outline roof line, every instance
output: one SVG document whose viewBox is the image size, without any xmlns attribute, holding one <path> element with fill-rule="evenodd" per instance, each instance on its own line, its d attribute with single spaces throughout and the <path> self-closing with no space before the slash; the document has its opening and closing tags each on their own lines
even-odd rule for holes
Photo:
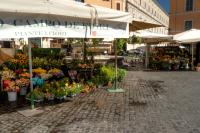
<svg viewBox="0 0 200 133">
<path fill-rule="evenodd" d="M 153 0 L 154 3 L 158 6 L 159 6 L 162 11 L 168 16 L 169 16 L 169 14 L 161 5 L 157 0 Z"/>
</svg>

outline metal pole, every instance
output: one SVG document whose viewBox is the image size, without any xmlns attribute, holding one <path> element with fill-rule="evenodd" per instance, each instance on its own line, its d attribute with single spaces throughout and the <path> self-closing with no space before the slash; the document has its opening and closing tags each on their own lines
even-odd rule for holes
<svg viewBox="0 0 200 133">
<path fill-rule="evenodd" d="M 147 70 L 148 66 L 148 44 L 146 44 L 146 48 L 145 61 L 145 67 Z"/>
<path fill-rule="evenodd" d="M 191 63 L 192 70 L 194 70 L 194 44 L 192 42 L 192 63 L 191 61 L 192 65 Z"/>
<path fill-rule="evenodd" d="M 31 47 L 31 43 L 29 43 L 28 46 L 29 62 L 29 66 L 30 78 L 30 86 L 31 92 L 33 92 L 33 88 L 32 77 L 33 73 L 32 75 L 32 60 Z M 32 93 L 31 96 L 31 108 L 34 109 L 34 101 Z"/>
<path fill-rule="evenodd" d="M 87 58 L 86 51 L 87 53 L 86 49 L 86 45 L 87 33 L 87 29 L 88 31 L 87 26 L 86 24 L 85 35 L 85 36 L 83 40 L 83 58 L 84 64 L 87 60 Z"/>
<path fill-rule="evenodd" d="M 117 43 L 114 44 L 115 50 L 115 89 L 117 89 Z M 115 42 L 115 41 L 114 40 L 114 42 Z"/>
<path fill-rule="evenodd" d="M 118 76 L 117 71 L 117 67 L 118 69 L 117 62 L 117 44 L 115 40 L 114 43 L 114 48 L 115 52 L 114 50 L 115 54 L 115 82 L 113 87 L 109 89 L 108 88 L 108 92 L 115 93 L 121 93 L 126 91 L 122 90 L 124 89 L 118 88 L 117 83 L 117 74 Z"/>
</svg>

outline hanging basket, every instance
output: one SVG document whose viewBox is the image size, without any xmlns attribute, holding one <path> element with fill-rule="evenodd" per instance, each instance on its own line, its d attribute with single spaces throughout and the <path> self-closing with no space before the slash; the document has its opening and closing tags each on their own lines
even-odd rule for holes
<svg viewBox="0 0 200 133">
<path fill-rule="evenodd" d="M 7 92 L 8 96 L 8 100 L 9 102 L 13 102 L 17 100 L 17 92 Z"/>
</svg>

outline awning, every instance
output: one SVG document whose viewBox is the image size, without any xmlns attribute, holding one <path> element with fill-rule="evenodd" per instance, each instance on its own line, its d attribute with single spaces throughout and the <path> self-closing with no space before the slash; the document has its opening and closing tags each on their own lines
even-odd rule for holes
<svg viewBox="0 0 200 133">
<path fill-rule="evenodd" d="M 142 21 L 138 21 L 134 20 L 135 21 L 131 21 L 133 22 L 129 24 L 129 31 L 134 31 L 146 29 L 158 27 L 164 27 L 162 25 L 151 23 L 146 22 Z"/>
<path fill-rule="evenodd" d="M 59 15 L 63 16 L 81 18 L 97 18 L 102 20 L 106 20 L 122 22 L 131 22 L 131 16 L 129 13 L 125 12 L 118 11 L 98 6 L 85 4 L 86 3 L 77 2 L 70 0 L 36 0 L 32 1 L 26 0 L 1 0 L 0 8 L 0 12 L 22 13 L 41 14 Z"/>
<path fill-rule="evenodd" d="M 128 38 L 129 33 L 128 29 L 129 29 L 128 23 L 132 21 L 132 16 L 128 13 L 114 10 L 97 6 L 89 5 L 82 3 L 72 1 L 68 0 L 36 0 L 32 1 L 22 0 L 1 0 L 0 9 L 0 38 L 24 38 L 39 37 L 78 38 L 104 38 L 108 37 L 117 38 Z"/>
<path fill-rule="evenodd" d="M 174 36 L 168 35 L 155 33 L 151 32 L 143 31 L 137 31 L 139 32 L 135 32 L 132 34 L 138 37 L 142 38 L 142 42 L 145 43 L 151 44 L 155 43 L 153 44 L 164 42 L 171 42 L 173 37 Z"/>
<path fill-rule="evenodd" d="M 191 43 L 200 42 L 200 30 L 198 29 L 192 29 L 187 31 L 174 35 L 173 38 L 176 42 L 183 43 Z"/>
<path fill-rule="evenodd" d="M 12 41 L 12 39 L 10 38 L 0 38 L 0 41 Z"/>
<path fill-rule="evenodd" d="M 194 70 L 194 44 L 198 42 L 200 42 L 200 30 L 198 29 L 192 29 L 187 31 L 174 35 L 173 37 L 174 41 L 178 42 L 179 43 L 187 43 L 192 45 L 192 61 L 191 66 L 192 64 L 192 70 Z"/>
</svg>

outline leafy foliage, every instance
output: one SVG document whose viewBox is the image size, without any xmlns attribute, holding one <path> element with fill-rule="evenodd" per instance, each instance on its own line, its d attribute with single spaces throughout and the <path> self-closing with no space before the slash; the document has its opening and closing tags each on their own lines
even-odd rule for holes
<svg viewBox="0 0 200 133">
<path fill-rule="evenodd" d="M 126 50 L 126 46 L 127 40 L 125 39 L 116 39 L 114 43 L 117 44 L 117 53 L 122 52 L 120 51 L 125 51 Z"/>
<path fill-rule="evenodd" d="M 118 71 L 117 78 L 120 83 L 126 75 L 126 70 L 124 69 L 118 69 Z"/>
<path fill-rule="evenodd" d="M 98 83 L 103 83 L 105 84 L 109 82 L 113 82 L 114 81 L 116 76 L 115 73 L 115 68 L 111 66 L 103 66 L 100 70 L 100 75 L 97 75 L 95 80 L 94 78 L 93 80 Z M 122 81 L 126 74 L 126 70 L 122 69 L 118 69 L 117 72 L 118 70 L 117 79 L 118 81 Z"/>
<path fill-rule="evenodd" d="M 43 58 L 44 57 L 54 59 L 62 59 L 64 56 L 64 54 L 62 53 L 60 48 L 32 48 L 32 56 L 35 57 Z"/>
<path fill-rule="evenodd" d="M 128 39 L 128 43 L 133 44 L 137 43 L 141 43 L 142 41 L 142 39 L 141 38 L 136 36 L 133 36 Z"/>
</svg>

